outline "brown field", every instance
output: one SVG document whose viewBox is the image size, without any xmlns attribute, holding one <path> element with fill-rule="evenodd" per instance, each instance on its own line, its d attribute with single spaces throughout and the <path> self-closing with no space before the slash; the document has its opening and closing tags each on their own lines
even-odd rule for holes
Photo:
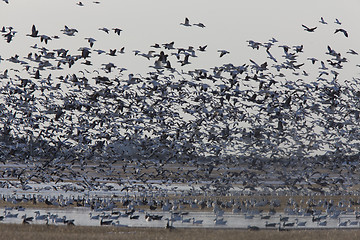
<svg viewBox="0 0 360 240">
<path fill-rule="evenodd" d="M 162 239 L 180 240 L 185 239 L 207 240 L 216 239 L 228 240 L 229 239 L 262 239 L 266 240 L 271 239 L 283 240 L 292 239 L 324 239 L 329 240 L 336 239 L 347 240 L 360 239 L 360 230 L 300 230 L 284 231 L 268 230 L 252 231 L 233 229 L 173 229 L 173 230 L 154 228 L 130 228 L 108 227 L 91 227 L 69 226 L 24 225 L 11 224 L 0 224 L 1 239 L 10 239 L 33 240 L 50 239 L 55 240 L 60 239 L 73 240 L 80 240 L 123 239 L 143 240 Z"/>
</svg>

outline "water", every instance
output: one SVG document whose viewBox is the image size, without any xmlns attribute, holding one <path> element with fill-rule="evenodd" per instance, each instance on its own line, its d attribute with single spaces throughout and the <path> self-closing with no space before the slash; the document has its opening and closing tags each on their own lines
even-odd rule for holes
<svg viewBox="0 0 360 240">
<path fill-rule="evenodd" d="M 179 228 L 234 228 L 245 229 L 249 226 L 254 226 L 265 229 L 266 222 L 271 223 L 277 223 L 276 228 L 278 228 L 280 221 L 280 215 L 285 216 L 284 214 L 276 214 L 267 219 L 261 219 L 261 215 L 256 215 L 251 219 L 246 218 L 244 214 L 239 214 L 225 213 L 217 219 L 222 218 L 227 223 L 223 225 L 217 225 L 213 222 L 216 217 L 214 213 L 210 212 L 188 212 L 188 214 L 183 216 L 183 219 L 191 219 L 190 223 L 183 223 L 180 215 L 175 215 L 169 212 L 157 211 L 152 211 L 148 214 L 162 216 L 162 220 L 158 220 L 146 221 L 145 216 L 147 212 L 135 212 L 134 215 L 138 215 L 139 219 L 132 220 L 128 217 L 121 216 L 113 220 L 113 225 L 118 225 L 122 227 L 165 227 L 168 219 L 173 219 L 173 226 Z M 94 216 L 98 215 L 103 216 L 109 216 L 116 217 L 119 215 L 113 215 L 108 211 L 95 212 L 87 208 L 75 208 L 65 209 L 46 209 L 39 210 L 40 215 L 48 215 L 49 219 L 48 223 L 56 225 L 65 225 L 62 223 L 56 223 L 53 219 L 58 218 L 62 219 L 64 217 L 69 220 L 73 218 L 75 225 L 80 226 L 100 226 L 100 220 L 90 219 L 90 213 Z M 320 222 L 326 221 L 327 225 L 322 225 L 317 222 L 312 222 L 312 216 L 296 215 L 285 215 L 289 217 L 287 223 L 294 223 L 294 227 L 284 227 L 281 221 L 282 228 L 295 229 L 339 228 L 358 228 L 359 224 L 354 214 L 340 214 L 338 218 L 331 218 L 328 216 Z M 22 223 L 22 216 L 26 215 L 27 217 L 36 216 L 35 209 L 26 209 L 22 211 L 15 210 L 5 211 L 12 214 L 18 214 L 17 218 L 4 218 L 3 223 Z M 33 220 L 30 224 L 45 224 L 47 220 Z M 202 220 L 202 224 L 193 224 L 193 217 L 195 221 Z M 339 221 L 347 222 L 346 226 L 339 226 Z M 306 222 L 305 226 L 297 226 L 297 222 Z M 110 220 L 107 217 L 104 221 Z M 124 215 L 124 210 L 120 212 Z M 3 211 L 6 209 L 2 208 L 0 210 Z M 352 224 L 356 223 L 356 225 L 350 225 Z M 116 212 L 118 209 L 114 209 Z"/>
</svg>

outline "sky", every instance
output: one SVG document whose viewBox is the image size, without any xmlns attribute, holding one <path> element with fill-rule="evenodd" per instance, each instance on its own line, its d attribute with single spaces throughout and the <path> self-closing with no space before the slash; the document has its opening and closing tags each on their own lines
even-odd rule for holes
<svg viewBox="0 0 360 240">
<path fill-rule="evenodd" d="M 267 56 L 264 52 L 256 51 L 248 47 L 246 40 L 265 42 L 273 37 L 279 40 L 279 44 L 296 45 L 304 44 L 306 55 L 319 57 L 327 51 L 326 46 L 331 45 L 342 51 L 352 48 L 356 51 L 360 51 L 357 45 L 360 41 L 360 30 L 356 29 L 360 18 L 358 12 L 360 1 L 350 0 L 345 2 L 316 0 L 294 1 L 279 0 L 267 1 L 261 0 L 254 2 L 230 0 L 218 1 L 189 0 L 177 1 L 166 1 L 102 0 L 98 5 L 89 0 L 82 1 L 84 6 L 77 6 L 78 1 L 42 0 L 9 0 L 9 5 L 4 2 L 0 2 L 0 26 L 12 26 L 17 32 L 13 41 L 9 44 L 4 41 L 0 41 L 0 56 L 5 59 L 15 54 L 26 56 L 29 51 L 29 47 L 36 43 L 51 49 L 63 47 L 71 49 L 75 52 L 82 46 L 89 46 L 84 37 L 92 37 L 96 39 L 94 49 L 102 49 L 106 51 L 110 49 L 125 47 L 125 54 L 113 60 L 116 66 L 126 68 L 131 72 L 148 72 L 148 66 L 154 64 L 143 58 L 135 57 L 132 51 L 137 50 L 145 53 L 151 50 L 150 46 L 156 43 L 162 44 L 174 41 L 176 47 L 186 48 L 191 45 L 196 48 L 201 45 L 208 45 L 207 51 L 196 59 L 192 59 L 192 64 L 184 67 L 185 70 L 196 68 L 209 68 L 231 62 L 235 65 L 249 64 L 250 58 L 260 61 L 264 60 Z M 52 41 L 48 45 L 42 44 L 37 40 L 25 36 L 30 33 L 33 23 L 38 28 L 39 34 L 58 35 L 60 39 Z M 341 27 L 346 29 L 350 35 L 348 39 L 338 34 L 334 36 L 333 32 L 337 26 L 333 23 L 336 17 L 343 23 Z M 123 30 L 120 37 L 113 34 L 108 35 L 98 29 L 103 27 L 112 28 L 117 27 Z M 64 36 L 60 30 L 64 29 L 64 25 L 79 30 L 75 37 Z M 185 17 L 189 18 L 191 24 L 200 22 L 205 24 L 205 28 L 180 26 Z M 319 27 L 314 33 L 309 33 L 303 30 L 302 24 L 312 27 Z M 226 49 L 231 53 L 219 59 L 218 49 Z M 327 26 L 319 23 L 321 15 L 327 22 Z M 99 63 L 108 60 L 100 58 Z M 0 70 L 6 67 L 1 64 Z"/>
</svg>

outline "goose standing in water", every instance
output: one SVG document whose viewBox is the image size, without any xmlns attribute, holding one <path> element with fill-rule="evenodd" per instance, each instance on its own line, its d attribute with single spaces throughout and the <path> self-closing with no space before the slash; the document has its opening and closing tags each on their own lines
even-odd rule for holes
<svg viewBox="0 0 360 240">
<path fill-rule="evenodd" d="M 113 221 L 114 220 L 105 220 L 105 221 L 102 219 L 101 218 L 100 224 L 101 226 L 106 225 L 111 225 Z"/>
<path fill-rule="evenodd" d="M 34 212 L 35 214 L 35 220 L 44 220 L 48 218 L 49 214 L 45 215 L 44 213 L 44 215 L 40 215 L 40 211 L 36 211 Z"/>
<path fill-rule="evenodd" d="M 217 225 L 226 225 L 227 221 L 227 220 L 222 219 L 224 218 L 217 218 L 217 216 L 214 220 L 214 224 Z"/>
<path fill-rule="evenodd" d="M 184 215 L 181 215 L 181 219 L 182 223 L 190 223 L 191 222 L 191 218 L 184 219 L 183 216 Z"/>
<path fill-rule="evenodd" d="M 327 225 L 327 221 L 319 221 L 318 224 L 318 226 L 326 226 Z"/>
<path fill-rule="evenodd" d="M 195 220 L 195 218 L 192 218 L 192 223 L 195 225 L 199 225 L 203 223 L 203 220 Z"/>
<path fill-rule="evenodd" d="M 170 229 L 171 230 L 176 228 L 173 226 L 173 222 L 172 220 L 170 224 L 170 219 L 169 218 L 165 219 L 167 220 L 167 223 L 165 227 L 166 229 Z"/>
<path fill-rule="evenodd" d="M 6 212 L 6 210 L 4 211 L 5 217 L 6 218 L 17 218 L 18 216 L 18 214 L 13 214 L 9 211 L 10 212 Z"/>
<path fill-rule="evenodd" d="M 296 217 L 295 222 L 298 227 L 301 226 L 305 226 L 306 225 L 306 221 L 299 222 L 299 221 Z"/>
<path fill-rule="evenodd" d="M 339 218 L 338 221 L 338 225 L 339 227 L 343 227 L 347 226 L 348 222 L 349 221 L 343 221 L 342 223 L 341 218 Z"/>
<path fill-rule="evenodd" d="M 35 218 L 33 217 L 27 217 L 26 213 L 25 216 L 24 214 L 21 218 L 23 219 L 23 222 L 21 223 L 26 224 L 30 224 L 30 222 Z"/>
<path fill-rule="evenodd" d="M 119 220 L 115 221 L 117 222 L 112 222 L 111 224 L 112 226 L 121 227 L 128 227 L 128 225 L 122 224 L 121 225 Z"/>
<path fill-rule="evenodd" d="M 349 225 L 352 226 L 358 226 L 359 224 L 359 222 L 357 221 L 353 221 L 349 220 Z"/>
<path fill-rule="evenodd" d="M 98 214 L 99 215 L 94 215 L 91 213 L 89 213 L 91 221 L 92 220 L 99 220 L 100 219 L 100 215 Z"/>
<path fill-rule="evenodd" d="M 270 223 L 267 221 L 266 220 L 265 227 L 269 228 L 267 227 L 277 227 L 275 226 L 279 223 Z"/>
</svg>

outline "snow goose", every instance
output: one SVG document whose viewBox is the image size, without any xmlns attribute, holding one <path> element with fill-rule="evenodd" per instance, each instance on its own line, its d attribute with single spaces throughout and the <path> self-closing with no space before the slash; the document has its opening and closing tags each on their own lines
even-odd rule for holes
<svg viewBox="0 0 360 240">
<path fill-rule="evenodd" d="M 337 17 L 334 22 L 335 23 L 339 25 L 343 24 L 338 20 L 338 19 Z"/>
<path fill-rule="evenodd" d="M 223 218 L 215 218 L 214 220 L 214 224 L 217 225 L 226 225 L 227 221 L 228 220 L 224 220 Z"/>
<path fill-rule="evenodd" d="M 100 224 L 101 226 L 106 225 L 111 225 L 113 221 L 114 220 L 105 220 L 105 221 L 102 219 L 101 218 Z"/>
<path fill-rule="evenodd" d="M 358 53 L 352 49 L 350 49 L 345 53 L 348 53 L 354 55 L 358 55 Z"/>
<path fill-rule="evenodd" d="M 327 22 L 323 19 L 325 18 L 321 17 L 319 22 L 323 24 L 327 24 Z"/>
<path fill-rule="evenodd" d="M 296 217 L 295 222 L 298 227 L 301 226 L 305 226 L 306 225 L 306 221 L 299 222 L 299 221 Z"/>
<path fill-rule="evenodd" d="M 206 50 L 207 46 L 208 45 L 203 45 L 205 46 L 199 46 L 198 50 L 204 52 Z"/>
<path fill-rule="evenodd" d="M 197 225 L 199 225 L 203 223 L 203 220 L 195 220 L 195 218 L 192 218 L 192 224 Z"/>
<path fill-rule="evenodd" d="M 110 30 L 108 28 L 105 27 L 97 29 L 105 32 L 106 32 L 108 35 Z"/>
<path fill-rule="evenodd" d="M 192 25 L 189 23 L 189 20 L 186 16 L 184 23 L 180 23 L 180 25 L 187 26 L 187 27 Z"/>
<path fill-rule="evenodd" d="M 64 34 L 70 36 L 74 36 L 75 34 L 76 32 L 77 34 L 78 30 L 74 28 L 69 28 L 69 27 L 65 25 L 63 30 L 61 30 Z"/>
<path fill-rule="evenodd" d="M 119 28 L 112 28 L 112 31 L 113 29 L 115 33 L 120 36 L 120 34 L 123 30 Z"/>
<path fill-rule="evenodd" d="M 42 43 L 43 41 L 46 45 L 50 39 L 51 41 L 52 39 L 52 38 L 46 35 L 40 35 L 40 39 Z"/>
<path fill-rule="evenodd" d="M 206 26 L 202 23 L 196 23 L 194 24 L 193 25 L 203 28 Z"/>
<path fill-rule="evenodd" d="M 338 226 L 341 227 L 347 226 L 348 222 L 349 221 L 343 221 L 342 223 L 341 218 L 338 218 Z"/>
<path fill-rule="evenodd" d="M 87 39 L 88 43 L 89 41 L 90 47 L 94 47 L 93 46 L 96 40 L 94 38 L 88 37 L 90 38 L 85 38 L 86 41 Z"/>
<path fill-rule="evenodd" d="M 305 25 L 302 24 L 302 26 L 303 26 L 305 31 L 310 32 L 314 32 L 317 28 L 318 27 L 314 27 L 310 28 Z"/>
<path fill-rule="evenodd" d="M 347 31 L 341 28 L 337 29 L 336 29 L 334 33 L 335 34 L 339 32 L 342 32 L 346 38 L 347 36 L 348 38 L 348 34 Z"/>
<path fill-rule="evenodd" d="M 35 37 L 39 37 L 38 32 L 38 30 L 37 30 L 35 25 L 32 25 L 32 33 L 31 34 L 27 34 L 26 36 Z"/>
<path fill-rule="evenodd" d="M 265 226 L 266 228 L 271 227 L 277 227 L 275 226 L 279 223 L 270 223 L 267 221 L 266 220 Z"/>
<path fill-rule="evenodd" d="M 220 51 L 220 57 L 224 57 L 223 56 L 230 53 L 229 51 L 225 50 L 218 50 L 219 53 Z"/>
</svg>

